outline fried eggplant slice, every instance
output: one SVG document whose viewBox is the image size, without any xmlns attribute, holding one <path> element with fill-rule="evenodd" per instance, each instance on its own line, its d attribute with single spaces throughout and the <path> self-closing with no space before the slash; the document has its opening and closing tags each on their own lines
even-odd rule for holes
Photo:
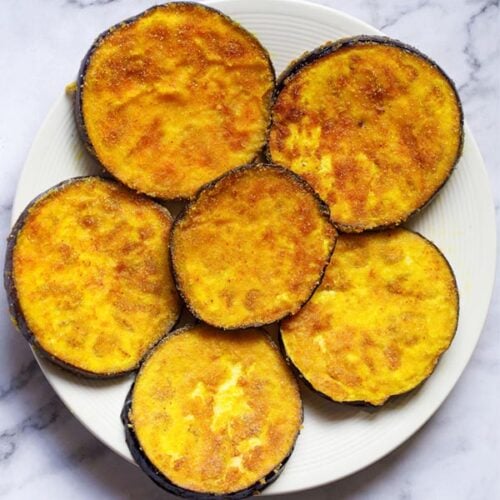
<svg viewBox="0 0 500 500">
<path fill-rule="evenodd" d="M 83 60 L 77 81 L 76 112 L 80 132 L 87 146 L 109 173 L 131 188 L 154 197 L 169 199 L 190 198 L 204 184 L 231 169 L 252 161 L 264 146 L 270 119 L 270 108 L 275 77 L 269 55 L 255 37 L 234 21 L 214 9 L 195 3 L 172 2 L 154 7 L 135 17 L 110 28 L 97 39 Z"/>
<path fill-rule="evenodd" d="M 401 228 L 380 232 L 340 236 L 333 258 L 322 283 L 306 306 L 296 315 L 282 322 L 280 327 L 281 343 L 287 356 L 307 383 L 316 391 L 337 402 L 363 403 L 377 406 L 383 404 L 389 397 L 407 392 L 416 387 L 431 375 L 440 357 L 449 346 L 455 334 L 458 318 L 458 290 L 452 270 L 444 256 L 432 243 L 416 233 Z"/>
<path fill-rule="evenodd" d="M 461 103 L 453 83 L 435 63 L 415 49 L 389 38 L 363 36 L 344 39 L 321 47 L 293 63 L 280 79 L 276 94 L 268 150 L 269 159 L 289 168 L 306 179 L 329 205 L 333 220 L 341 231 L 355 232 L 398 225 L 427 204 L 448 179 L 461 154 L 463 139 L 463 119 Z"/>
<path fill-rule="evenodd" d="M 309 298 L 318 285 L 335 245 L 336 232 L 330 220 L 327 207 L 304 181 L 289 170 L 278 166 L 261 164 L 236 169 L 204 187 L 174 223 L 170 243 L 175 282 L 178 289 L 193 314 L 208 324 L 225 329 L 231 329 L 268 324 L 298 311 Z"/>
<path fill-rule="evenodd" d="M 9 235 L 5 274 L 5 282 L 12 318 L 27 340 L 54 362 L 76 373 L 94 377 L 112 377 L 134 370 L 147 351 L 174 326 L 180 313 L 181 303 L 173 282 L 168 255 L 168 242 L 172 221 L 168 210 L 114 182 L 97 177 L 82 177 L 63 182 L 39 196 L 22 213 Z"/>
<path fill-rule="evenodd" d="M 297 383 L 292 372 L 269 337 L 261 330 L 223 332 L 201 324 L 171 332 L 147 357 L 127 398 L 122 414 L 128 446 L 138 465 L 160 486 L 170 492 L 184 497 L 205 499 L 215 495 L 219 498 L 245 498 L 263 489 L 277 478 L 292 451 L 302 423 L 302 405 Z"/>
</svg>

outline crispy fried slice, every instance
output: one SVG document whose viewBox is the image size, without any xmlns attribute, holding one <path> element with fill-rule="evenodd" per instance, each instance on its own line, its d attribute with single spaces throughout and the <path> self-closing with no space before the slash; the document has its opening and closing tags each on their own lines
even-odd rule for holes
<svg viewBox="0 0 500 500">
<path fill-rule="evenodd" d="M 155 197 L 169 199 L 190 197 L 205 183 L 233 168 L 251 161 L 263 147 L 270 117 L 270 103 L 274 82 L 274 72 L 268 54 L 253 35 L 218 11 L 199 4 L 171 3 L 155 7 L 132 19 L 113 27 L 98 38 L 83 61 L 78 83 L 77 108 L 81 132 L 90 149 L 110 173 L 132 188 Z"/>
<path fill-rule="evenodd" d="M 186 493 L 229 495 L 239 492 L 238 498 L 249 495 L 275 479 L 292 450 L 302 422 L 302 406 L 297 383 L 277 348 L 263 331 L 253 329 L 245 331 L 221 332 L 204 324 L 174 332 L 158 345 L 142 366 L 123 412 L 128 444 L 138 464 L 161 486 L 184 497 Z"/>
<path fill-rule="evenodd" d="M 313 389 L 338 402 L 364 402 L 380 406 L 391 396 L 410 391 L 431 375 L 441 354 L 449 347 L 457 327 L 458 313 L 458 291 L 452 271 L 446 259 L 434 245 L 419 235 L 403 228 L 389 231 L 362 235 L 340 235 L 332 261 L 326 272 L 324 280 L 307 305 L 295 316 L 284 321 L 281 326 L 281 338 L 287 355 Z"/>
<path fill-rule="evenodd" d="M 110 376 L 133 370 L 151 345 L 157 342 L 175 324 L 180 312 L 180 301 L 175 289 L 168 262 L 168 241 L 172 218 L 165 208 L 130 191 L 114 182 L 95 177 L 88 177 L 67 181 L 49 190 L 31 204 L 21 215 L 10 236 L 6 276 L 12 314 L 24 335 L 52 359 L 66 367 L 87 375 Z"/>
<path fill-rule="evenodd" d="M 268 324 L 297 311 L 308 299 L 320 280 L 334 247 L 336 233 L 329 219 L 328 209 L 306 183 L 287 169 L 268 164 L 234 170 L 203 189 L 198 196 L 175 222 L 172 234 L 171 249 L 174 274 L 178 288 L 192 312 L 207 323 L 227 329 Z"/>
<path fill-rule="evenodd" d="M 290 168 L 305 178 L 329 205 L 334 222 L 344 231 L 353 232 L 399 224 L 427 203 L 448 178 L 461 153 L 463 130 L 461 104 L 452 82 L 433 62 L 415 50 L 396 41 L 382 38 L 356 37 L 321 47 L 293 64 L 282 78 L 273 111 L 273 124 L 270 132 L 269 153 L 272 160 Z"/>
</svg>

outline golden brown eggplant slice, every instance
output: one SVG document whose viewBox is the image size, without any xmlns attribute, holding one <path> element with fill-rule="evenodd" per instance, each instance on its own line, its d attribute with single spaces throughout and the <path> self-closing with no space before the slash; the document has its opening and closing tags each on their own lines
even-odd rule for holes
<svg viewBox="0 0 500 500">
<path fill-rule="evenodd" d="M 461 104 L 453 83 L 436 64 L 415 49 L 392 39 L 366 36 L 345 39 L 321 47 L 293 63 L 280 79 L 276 94 L 268 148 L 268 158 L 289 168 L 306 179 L 329 205 L 333 220 L 342 231 L 352 232 L 397 225 L 424 206 L 443 185 L 450 175 L 461 154 L 463 138 L 463 120 Z"/>
<path fill-rule="evenodd" d="M 297 311 L 309 298 L 321 280 L 323 272 L 330 259 L 336 239 L 336 232 L 329 218 L 328 208 L 305 182 L 289 170 L 273 165 L 258 165 L 236 169 L 204 187 L 175 222 L 171 237 L 171 251 L 174 274 L 177 287 L 193 314 L 208 324 L 227 329 L 241 328 L 269 324 Z"/>
<path fill-rule="evenodd" d="M 204 184 L 231 169 L 252 161 L 264 146 L 270 119 L 270 107 L 274 81 L 274 71 L 268 54 L 255 37 L 234 21 L 214 9 L 195 3 L 174 2 L 154 7 L 135 17 L 110 28 L 97 39 L 83 60 L 77 83 L 76 111 L 80 132 L 87 146 L 108 172 L 133 189 L 163 199 L 189 198 Z"/>
<path fill-rule="evenodd" d="M 125 404 L 122 416 L 128 445 L 136 461 L 152 480 L 171 493 L 190 498 L 245 498 L 263 489 L 277 478 L 292 451 L 302 423 L 302 405 L 296 380 L 275 345 L 263 331 L 255 329 L 244 331 L 222 332 L 204 324 L 172 332 L 147 357 L 139 372 Z"/>
<path fill-rule="evenodd" d="M 430 242 L 418 234 L 404 229 L 396 229 L 382 232 L 340 236 L 333 258 L 322 283 L 306 306 L 296 315 L 281 323 L 281 341 L 286 355 L 304 379 L 315 390 L 336 402 L 364 403 L 381 406 L 390 396 L 404 393 L 416 387 L 431 375 L 442 353 L 449 347 L 456 330 L 458 318 L 458 290 L 452 270 L 442 253 Z"/>
<path fill-rule="evenodd" d="M 96 177 L 82 177 L 63 182 L 39 196 L 22 212 L 9 237 L 5 273 L 5 282 L 12 318 L 26 339 L 54 362 L 79 374 L 96 377 L 116 376 L 135 369 L 149 348 L 174 326 L 180 313 L 181 305 L 171 274 L 168 253 L 168 241 L 172 222 L 169 212 L 163 207 L 112 181 Z"/>
</svg>

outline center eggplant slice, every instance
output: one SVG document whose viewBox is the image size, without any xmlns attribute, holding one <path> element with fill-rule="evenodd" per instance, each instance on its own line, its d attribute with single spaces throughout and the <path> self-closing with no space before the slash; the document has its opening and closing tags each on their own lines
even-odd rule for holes
<svg viewBox="0 0 500 500">
<path fill-rule="evenodd" d="M 281 339 L 286 355 L 313 389 L 337 402 L 366 403 L 380 406 L 391 396 L 404 393 L 414 388 L 431 375 L 441 355 L 449 346 L 456 331 L 458 316 L 458 293 L 453 273 L 443 254 L 430 242 L 421 236 L 405 229 L 397 229 L 384 232 L 361 235 L 340 235 L 331 264 L 322 283 L 309 302 L 297 315 L 281 323 Z"/>
<path fill-rule="evenodd" d="M 270 159 L 289 168 L 306 179 L 329 205 L 333 220 L 342 231 L 352 232 L 397 225 L 424 206 L 448 179 L 461 153 L 463 137 L 463 119 L 460 100 L 452 82 L 436 64 L 413 48 L 391 39 L 376 37 L 355 37 L 324 45 L 294 62 L 280 79 L 277 89 L 268 149 Z"/>
<path fill-rule="evenodd" d="M 320 281 L 324 270 L 330 259 L 336 240 L 336 232 L 329 218 L 328 208 L 304 181 L 287 169 L 273 165 L 257 165 L 236 169 L 204 187 L 174 223 L 171 239 L 171 253 L 176 285 L 193 314 L 207 323 L 221 328 L 230 329 L 269 324 L 297 311 L 308 300 Z"/>
<path fill-rule="evenodd" d="M 9 237 L 5 274 L 5 281 L 12 316 L 18 327 L 28 340 L 59 365 L 88 376 L 115 376 L 135 369 L 149 348 L 174 326 L 180 312 L 180 301 L 173 282 L 168 259 L 168 240 L 172 222 L 169 212 L 163 207 L 111 181 L 96 177 L 71 179 L 49 190 L 33 201 L 20 216 Z"/>
<path fill-rule="evenodd" d="M 122 416 L 129 448 L 139 466 L 160 486 L 172 493 L 191 498 L 206 498 L 219 494 L 225 498 L 243 498 L 261 490 L 277 478 L 292 451 L 302 423 L 302 405 L 296 380 L 274 344 L 263 330 L 251 329 L 246 331 L 222 332 L 205 325 L 184 328 L 170 334 L 148 355 L 139 372 L 125 404 Z"/>
<path fill-rule="evenodd" d="M 233 168 L 251 162 L 264 145 L 270 118 L 271 97 L 274 86 L 274 72 L 269 56 L 257 39 L 237 23 L 214 9 L 195 3 L 174 2 L 154 7 L 135 17 L 112 27 L 97 39 L 84 59 L 78 79 L 76 102 L 78 123 L 87 146 L 109 172 L 129 187 L 152 196 L 166 199 L 189 198 L 204 184 Z"/>
</svg>

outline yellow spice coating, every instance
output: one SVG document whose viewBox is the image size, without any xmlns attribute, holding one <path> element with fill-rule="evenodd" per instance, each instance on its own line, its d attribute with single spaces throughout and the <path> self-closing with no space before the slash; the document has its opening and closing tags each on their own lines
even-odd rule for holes
<svg viewBox="0 0 500 500">
<path fill-rule="evenodd" d="M 429 242 L 417 234 L 403 229 L 355 236 L 340 235 L 335 252 L 322 283 L 308 304 L 295 316 L 281 323 L 281 334 L 287 354 L 305 378 L 317 390 L 339 402 L 365 402 L 381 406 L 390 396 L 406 392 L 417 386 L 431 374 L 441 354 L 449 347 L 456 329 L 458 317 L 458 295 L 452 271 L 442 254 Z"/>
<path fill-rule="evenodd" d="M 460 104 L 451 85 L 441 72 L 422 57 L 397 47 L 373 43 L 362 43 L 355 46 L 344 47 L 318 59 L 287 80 L 277 99 L 273 112 L 273 124 L 270 134 L 269 150 L 273 160 L 288 167 L 305 178 L 329 204 L 333 220 L 345 231 L 356 231 L 401 222 L 426 203 L 447 178 L 459 154 L 462 134 Z"/>
<path fill-rule="evenodd" d="M 192 311 L 207 323 L 225 328 L 234 328 L 272 323 L 290 313 L 295 313 L 308 298 L 319 281 L 335 244 L 336 232 L 316 197 L 285 169 L 261 165 L 255 167 L 234 171 L 203 191 L 174 226 L 172 240 L 172 259 L 178 287 Z"/>
<path fill-rule="evenodd" d="M 122 372 L 134 369 L 149 347 L 172 327 L 180 313 L 180 303 L 169 268 L 168 257 L 168 239 L 172 221 L 166 209 L 133 193 L 113 182 L 91 177 L 78 180 L 50 192 L 32 206 L 18 235 L 13 254 L 13 276 L 21 309 L 31 331 L 42 348 L 60 360 L 80 369 L 104 375 Z"/>
<path fill-rule="evenodd" d="M 91 56 L 84 78 L 82 105 L 84 121 L 91 143 L 99 159 L 110 172 L 130 187 L 153 196 L 168 199 L 190 197 L 205 183 L 234 167 L 250 162 L 263 146 L 270 115 L 270 100 L 274 82 L 274 73 L 267 55 L 256 39 L 245 30 L 219 13 L 196 4 L 178 4 L 172 3 L 154 8 L 134 21 L 111 30 L 99 44 Z"/>
<path fill-rule="evenodd" d="M 245 331 L 221 332 L 203 324 L 171 335 L 156 348 L 142 367 L 134 385 L 131 414 L 131 421 L 142 450 L 163 475 L 180 487 L 199 492 L 226 494 L 249 487 L 278 467 L 291 451 L 299 431 L 302 419 L 302 407 L 297 383 L 276 347 L 262 331 L 254 329 Z"/>
</svg>

